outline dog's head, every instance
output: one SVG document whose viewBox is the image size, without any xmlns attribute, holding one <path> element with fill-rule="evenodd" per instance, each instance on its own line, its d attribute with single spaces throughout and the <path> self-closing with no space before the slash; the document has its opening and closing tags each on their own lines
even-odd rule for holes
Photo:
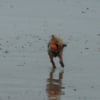
<svg viewBox="0 0 100 100">
<path fill-rule="evenodd" d="M 52 34 L 51 39 L 52 44 L 55 44 L 56 45 L 58 49 L 64 49 L 62 48 L 67 47 L 67 44 L 64 43 L 63 40 L 58 37 L 54 35 L 53 36 Z"/>
</svg>

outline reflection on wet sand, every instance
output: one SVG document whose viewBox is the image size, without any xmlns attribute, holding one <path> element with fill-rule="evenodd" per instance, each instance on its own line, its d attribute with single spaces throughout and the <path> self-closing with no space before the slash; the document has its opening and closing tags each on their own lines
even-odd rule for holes
<svg viewBox="0 0 100 100">
<path fill-rule="evenodd" d="M 62 86 L 63 72 L 64 74 L 63 70 L 61 73 L 60 71 L 57 79 L 54 78 L 55 69 L 51 69 L 53 70 L 51 71 L 49 77 L 47 81 L 47 89 L 46 89 L 48 97 L 48 100 L 61 100 L 61 95 L 64 95 L 64 91 L 61 90 L 64 89 L 64 87 Z"/>
</svg>

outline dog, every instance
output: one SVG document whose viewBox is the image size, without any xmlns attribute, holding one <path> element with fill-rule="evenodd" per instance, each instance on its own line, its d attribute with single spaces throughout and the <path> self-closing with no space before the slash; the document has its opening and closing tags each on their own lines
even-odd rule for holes
<svg viewBox="0 0 100 100">
<path fill-rule="evenodd" d="M 57 68 L 56 67 L 55 63 L 53 59 L 54 57 L 58 57 L 59 58 L 59 62 L 62 67 L 64 67 L 63 56 L 63 50 L 65 46 L 66 48 L 67 44 L 65 44 L 61 38 L 57 36 L 53 35 L 52 34 L 50 41 L 48 43 L 48 54 L 51 62 L 53 66 L 53 68 Z"/>
</svg>

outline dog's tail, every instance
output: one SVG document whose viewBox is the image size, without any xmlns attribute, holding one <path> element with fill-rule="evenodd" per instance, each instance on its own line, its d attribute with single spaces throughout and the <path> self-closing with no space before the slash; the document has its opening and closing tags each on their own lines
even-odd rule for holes
<svg viewBox="0 0 100 100">
<path fill-rule="evenodd" d="M 63 47 L 67 47 L 67 44 L 63 44 Z"/>
</svg>

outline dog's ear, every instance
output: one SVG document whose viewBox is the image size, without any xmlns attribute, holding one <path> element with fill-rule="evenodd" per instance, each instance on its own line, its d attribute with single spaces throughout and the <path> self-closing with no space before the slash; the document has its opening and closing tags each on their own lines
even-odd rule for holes
<svg viewBox="0 0 100 100">
<path fill-rule="evenodd" d="M 67 44 L 63 44 L 63 47 L 67 47 Z"/>
<path fill-rule="evenodd" d="M 51 35 L 51 36 L 54 40 L 55 36 L 55 35 Z"/>
</svg>

